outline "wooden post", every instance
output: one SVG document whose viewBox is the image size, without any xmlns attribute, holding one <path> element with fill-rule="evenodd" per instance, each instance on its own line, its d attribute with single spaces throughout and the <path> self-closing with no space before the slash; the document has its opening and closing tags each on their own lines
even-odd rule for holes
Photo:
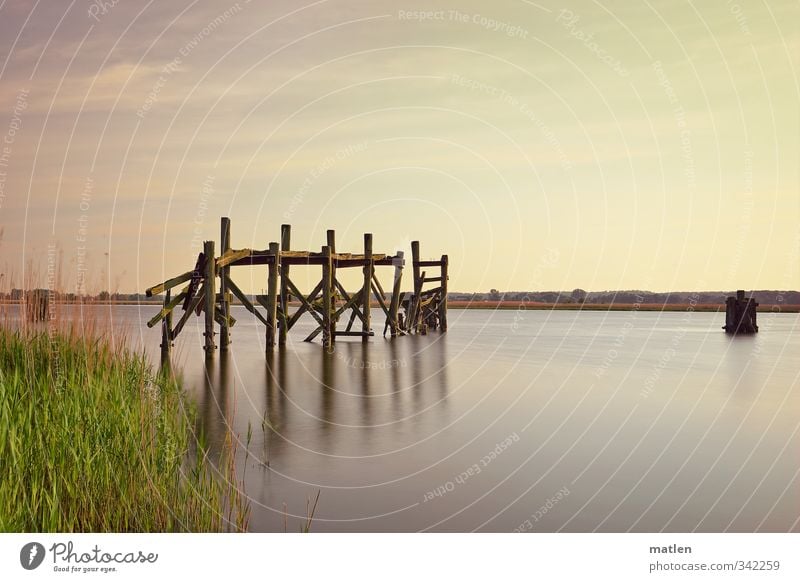
<svg viewBox="0 0 800 582">
<path fill-rule="evenodd" d="M 281 260 L 280 269 L 280 307 L 282 314 L 279 330 L 279 345 L 284 346 L 287 340 L 289 315 L 288 302 L 288 287 L 289 265 L 285 264 Z M 290 251 L 291 225 L 283 224 L 281 227 L 281 236 L 280 251 Z"/>
<path fill-rule="evenodd" d="M 169 357 L 171 351 L 172 343 L 171 332 L 172 334 L 172 310 L 170 310 L 162 320 L 162 334 L 161 351 L 162 357 Z M 166 291 L 164 302 L 164 308 L 166 309 L 171 300 L 171 288 Z"/>
<path fill-rule="evenodd" d="M 331 292 L 332 296 L 331 301 L 331 309 L 333 314 L 335 314 L 336 308 L 336 299 L 337 291 L 336 278 L 337 272 L 335 259 L 332 258 L 331 265 L 331 271 L 330 275 L 331 279 Z M 332 257 L 336 254 L 335 234 L 335 230 L 329 229 L 326 233 L 327 244 L 330 250 Z M 337 324 L 338 320 L 339 319 L 332 315 L 332 321 L 331 323 L 333 331 L 335 332 Z M 332 336 L 332 341 L 335 341 L 335 333 Z"/>
<path fill-rule="evenodd" d="M 418 315 L 422 285 L 422 278 L 420 272 L 420 254 L 419 241 L 412 241 L 411 245 L 412 253 L 413 284 L 414 292 L 413 301 L 409 315 L 410 320 L 407 324 L 409 330 L 419 331 L 418 320 Z"/>
<path fill-rule="evenodd" d="M 447 306 L 448 284 L 448 272 L 449 260 L 448 255 L 442 255 L 441 260 L 441 298 L 439 304 L 439 322 L 442 332 L 447 332 Z"/>
<path fill-rule="evenodd" d="M 221 269 L 220 278 L 220 286 L 221 306 L 223 322 L 220 327 L 220 347 L 221 351 L 228 351 L 230 340 L 229 319 L 230 315 L 230 294 L 227 288 L 227 283 L 226 279 L 229 274 L 230 267 L 226 266 Z M 221 256 L 231 249 L 230 236 L 230 219 L 227 217 L 221 217 L 221 234 L 220 238 L 221 244 Z"/>
<path fill-rule="evenodd" d="M 371 330 L 371 289 L 373 272 L 374 268 L 372 255 L 373 253 L 373 242 L 371 233 L 364 233 L 364 251 L 365 263 L 363 269 L 363 276 L 364 280 L 361 299 L 363 315 L 362 326 L 362 342 L 368 341 L 369 334 Z"/>
<path fill-rule="evenodd" d="M 322 316 L 323 322 L 323 346 L 326 351 L 330 351 L 333 345 L 332 320 L 332 289 L 331 272 L 332 268 L 330 246 L 322 246 L 323 261 L 322 266 L 322 300 L 323 312 Z"/>
<path fill-rule="evenodd" d="M 207 356 L 211 356 L 216 348 L 214 341 L 214 326 L 216 299 L 215 246 L 214 241 L 204 241 L 205 269 L 205 287 L 206 291 L 205 300 L 205 343 L 204 347 Z"/>
<path fill-rule="evenodd" d="M 397 337 L 399 326 L 398 324 L 399 304 L 401 289 L 401 283 L 403 267 L 404 255 L 404 251 L 398 251 L 396 257 L 394 264 L 394 280 L 390 308 L 390 323 L 391 337 Z"/>
<path fill-rule="evenodd" d="M 277 328 L 277 311 L 278 275 L 280 263 L 280 252 L 278 243 L 273 242 L 269 244 L 269 251 L 274 257 L 273 262 L 269 264 L 268 269 L 267 296 L 267 320 L 268 324 L 266 327 L 266 348 L 268 352 L 274 350 Z"/>
</svg>

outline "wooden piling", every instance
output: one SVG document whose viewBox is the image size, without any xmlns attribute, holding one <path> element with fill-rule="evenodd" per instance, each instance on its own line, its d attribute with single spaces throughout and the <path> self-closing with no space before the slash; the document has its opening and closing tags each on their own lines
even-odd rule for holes
<svg viewBox="0 0 800 582">
<path fill-rule="evenodd" d="M 220 294 L 221 300 L 222 322 L 220 326 L 220 351 L 227 351 L 230 343 L 230 332 L 229 328 L 230 314 L 230 293 L 227 287 L 227 279 L 229 275 L 230 267 L 226 265 L 220 269 Z M 228 217 L 221 217 L 221 233 L 220 237 L 221 249 L 221 256 L 231 250 L 230 235 L 231 237 L 230 220 Z"/>
<path fill-rule="evenodd" d="M 448 255 L 442 255 L 441 260 L 441 288 L 438 314 L 440 327 L 442 332 L 447 332 L 447 314 L 448 276 L 449 259 Z"/>
<path fill-rule="evenodd" d="M 398 251 L 394 262 L 394 276 L 391 301 L 389 309 L 390 315 L 388 323 L 390 328 L 391 337 L 396 337 L 401 327 L 399 324 L 399 312 L 402 276 L 404 257 L 404 251 Z"/>
<path fill-rule="evenodd" d="M 172 335 L 172 309 L 170 309 L 162 319 L 162 332 L 161 351 L 162 357 L 169 357 L 171 352 L 172 342 L 171 333 Z M 171 302 L 171 289 L 167 289 L 164 300 L 164 309 L 166 310 Z"/>
<path fill-rule="evenodd" d="M 326 245 L 322 247 L 322 255 L 323 259 L 322 266 L 322 322 L 323 346 L 326 351 L 331 351 L 333 344 L 334 338 L 332 322 L 332 299 L 333 287 L 331 278 L 332 264 L 330 247 Z"/>
<path fill-rule="evenodd" d="M 362 322 L 362 342 L 368 341 L 369 334 L 371 331 L 371 289 L 374 270 L 373 259 L 373 241 L 371 233 L 364 233 L 364 259 L 363 276 L 364 280 L 361 300 L 363 317 Z"/>
<path fill-rule="evenodd" d="M 281 314 L 279 328 L 279 345 L 284 346 L 287 340 L 289 318 L 288 299 L 289 264 L 281 261 L 280 268 L 280 304 Z M 291 233 L 291 226 L 284 223 L 281 227 L 281 233 L 280 252 L 286 252 L 290 251 Z"/>
<path fill-rule="evenodd" d="M 267 320 L 268 324 L 266 327 L 266 347 L 267 351 L 273 350 L 276 342 L 277 322 L 278 279 L 280 263 L 280 251 L 278 243 L 272 242 L 269 246 L 270 253 L 274 255 L 274 260 L 268 266 L 267 297 Z"/>
<path fill-rule="evenodd" d="M 204 275 L 205 291 L 205 343 L 204 347 L 207 356 L 211 356 L 216 348 L 214 340 L 214 326 L 216 303 L 215 242 L 213 241 L 204 241 L 205 269 Z"/>
<path fill-rule="evenodd" d="M 418 315 L 421 291 L 423 283 L 422 280 L 424 276 L 420 271 L 420 252 L 419 241 L 411 241 L 412 257 L 412 262 L 413 284 L 414 294 L 410 305 L 411 309 L 409 313 L 409 320 L 407 323 L 409 331 L 414 330 L 419 332 L 418 319 Z"/>
</svg>

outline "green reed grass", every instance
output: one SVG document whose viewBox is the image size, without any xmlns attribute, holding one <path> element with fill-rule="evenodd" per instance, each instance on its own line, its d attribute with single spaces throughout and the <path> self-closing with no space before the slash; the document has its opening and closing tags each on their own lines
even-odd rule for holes
<svg viewBox="0 0 800 582">
<path fill-rule="evenodd" d="M 65 332 L 0 330 L 0 532 L 144 532 L 245 530 L 250 512 L 236 482 L 233 445 L 217 469 L 208 456 L 205 447 L 193 438 L 193 416 L 177 379 L 167 374 L 156 374 L 143 357 L 104 339 Z"/>
</svg>

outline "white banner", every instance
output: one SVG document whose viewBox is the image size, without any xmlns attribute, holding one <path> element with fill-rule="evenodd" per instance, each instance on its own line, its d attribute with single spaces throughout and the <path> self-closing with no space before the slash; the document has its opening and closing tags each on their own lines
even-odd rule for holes
<svg viewBox="0 0 800 582">
<path fill-rule="evenodd" d="M 413 582 L 417 580 L 617 580 L 621 581 L 662 580 L 800 580 L 800 536 L 793 534 L 343 534 L 0 534 L 0 571 L 2 580 L 175 580 L 197 575 L 202 580 L 258 576 L 259 580 L 392 581 Z"/>
</svg>

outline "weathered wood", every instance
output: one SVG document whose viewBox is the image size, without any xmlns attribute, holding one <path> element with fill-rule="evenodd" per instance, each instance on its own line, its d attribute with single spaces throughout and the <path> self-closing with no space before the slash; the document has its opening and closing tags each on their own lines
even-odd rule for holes
<svg viewBox="0 0 800 582">
<path fill-rule="evenodd" d="M 288 299 L 289 264 L 284 258 L 284 253 L 290 252 L 291 232 L 291 226 L 284 223 L 281 227 L 281 234 L 280 249 L 281 253 L 280 276 L 280 291 L 279 298 L 280 308 L 282 312 L 281 324 L 279 330 L 279 345 L 285 345 L 287 340 L 289 318 Z"/>
<path fill-rule="evenodd" d="M 369 337 L 374 336 L 374 332 L 370 331 L 371 332 L 357 331 L 335 331 L 334 334 L 336 336 Z"/>
<path fill-rule="evenodd" d="M 172 343 L 171 314 L 174 307 L 180 301 L 176 301 L 172 307 L 168 307 L 172 302 L 171 289 L 166 291 L 163 308 L 160 314 L 162 313 L 166 316 L 162 324 L 162 341 L 160 346 L 162 355 L 168 357 L 171 351 Z M 148 327 L 152 327 L 149 322 L 148 323 Z"/>
<path fill-rule="evenodd" d="M 371 233 L 364 233 L 364 250 L 365 264 L 363 268 L 363 284 L 361 301 L 362 311 L 362 334 L 368 334 L 371 332 L 371 295 L 370 288 L 374 273 L 374 269 L 372 261 L 373 239 Z M 365 335 L 365 342 L 367 336 Z"/>
<path fill-rule="evenodd" d="M 254 251 L 250 249 L 231 250 L 229 247 L 216 261 L 217 270 L 234 266 L 238 263 L 243 262 L 244 259 L 253 256 Z M 227 234 L 228 238 L 227 242 L 230 244 L 229 240 L 230 234 L 229 227 L 230 223 L 228 221 L 228 230 Z"/>
<path fill-rule="evenodd" d="M 225 351 L 229 350 L 230 340 L 229 319 L 230 315 L 230 294 L 227 289 L 227 283 L 230 269 L 225 261 L 222 260 L 225 256 L 234 254 L 231 249 L 231 238 L 230 219 L 227 217 L 221 217 L 220 232 L 220 252 L 222 256 L 216 260 L 215 267 L 220 274 L 220 296 L 221 317 L 217 318 L 215 313 L 215 318 L 220 324 L 220 347 L 221 351 Z"/>
<path fill-rule="evenodd" d="M 207 356 L 211 356 L 216 348 L 214 337 L 214 327 L 216 304 L 216 276 L 214 256 L 215 256 L 215 245 L 214 241 L 204 241 L 204 254 L 206 258 L 205 265 L 205 272 L 204 276 L 206 288 L 205 301 L 205 319 L 204 346 Z"/>
<path fill-rule="evenodd" d="M 194 271 L 189 271 L 171 279 L 169 279 L 159 284 L 145 290 L 146 296 L 151 297 L 181 284 L 191 279 L 193 275 Z"/>
<path fill-rule="evenodd" d="M 193 314 L 195 312 L 196 308 L 200 306 L 202 301 L 204 300 L 206 291 L 205 284 L 202 284 L 199 290 L 191 300 L 187 310 L 185 311 L 173 330 L 171 335 L 173 340 L 178 337 L 184 326 L 188 320 Z"/>
<path fill-rule="evenodd" d="M 326 258 L 326 262 L 322 266 L 322 306 L 323 310 L 322 319 L 323 346 L 326 351 L 330 351 L 334 344 L 332 311 L 333 289 L 331 276 L 332 268 L 330 247 L 324 246 L 322 249 L 322 255 Z"/>
<path fill-rule="evenodd" d="M 422 283 L 437 282 L 441 282 L 441 277 L 426 277 L 422 279 Z"/>
<path fill-rule="evenodd" d="M 420 254 L 419 241 L 412 241 L 411 245 L 412 253 L 413 290 L 414 291 L 409 312 L 409 321 L 407 321 L 407 329 L 417 331 L 418 321 L 417 313 L 418 309 L 417 305 L 419 301 L 422 284 L 421 280 L 424 276 L 420 271 Z"/>
<path fill-rule="evenodd" d="M 271 252 L 275 253 L 278 260 L 269 265 L 268 271 L 267 292 L 267 318 L 266 341 L 266 349 L 270 350 L 274 349 L 277 335 L 277 312 L 278 290 L 279 258 L 279 244 L 272 242 L 269 246 Z"/>
<path fill-rule="evenodd" d="M 324 325 L 324 321 L 312 304 L 303 295 L 291 280 L 287 276 L 286 282 L 293 295 L 297 298 L 305 312 L 308 312 L 315 318 L 319 325 Z"/>
<path fill-rule="evenodd" d="M 449 259 L 448 255 L 442 255 L 441 260 L 441 288 L 439 308 L 439 323 L 442 333 L 446 332 L 448 327 L 447 320 L 447 305 L 449 271 Z"/>
<path fill-rule="evenodd" d="M 307 311 L 310 311 L 313 315 L 317 315 L 316 310 L 315 311 L 312 304 L 322 289 L 322 280 L 315 287 L 309 295 L 307 299 L 300 294 L 300 302 L 301 304 L 288 321 L 288 325 L 287 329 L 290 330 L 299 319 L 301 315 Z M 321 326 L 321 319 L 317 318 L 318 321 Z M 289 281 L 290 286 L 294 286 L 294 284 Z"/>
<path fill-rule="evenodd" d="M 188 287 L 186 287 L 183 291 L 174 298 L 170 299 L 171 294 L 171 290 L 167 290 L 162 309 L 152 318 L 146 324 L 148 328 L 152 328 L 160 321 L 172 312 L 174 308 L 184 300 L 186 296 Z"/>
<path fill-rule="evenodd" d="M 399 329 L 398 317 L 400 293 L 402 274 L 404 263 L 404 251 L 398 251 L 396 261 L 394 264 L 394 276 L 391 301 L 389 310 L 390 314 L 384 329 L 385 336 L 387 325 L 390 329 L 390 333 L 391 337 L 397 337 Z"/>
<path fill-rule="evenodd" d="M 378 288 L 375 286 L 373 281 L 372 289 L 379 305 L 382 309 L 384 313 L 388 318 L 389 314 L 389 309 L 385 302 L 384 298 L 382 296 L 379 292 Z"/>
<path fill-rule="evenodd" d="M 417 261 L 416 264 L 420 267 L 438 267 L 441 265 L 441 261 L 435 260 L 420 260 L 422 261 Z"/>
<path fill-rule="evenodd" d="M 227 284 L 229 289 L 239 300 L 245 308 L 264 324 L 268 325 L 267 321 L 255 307 L 252 303 L 236 284 L 228 277 Z"/>
</svg>

